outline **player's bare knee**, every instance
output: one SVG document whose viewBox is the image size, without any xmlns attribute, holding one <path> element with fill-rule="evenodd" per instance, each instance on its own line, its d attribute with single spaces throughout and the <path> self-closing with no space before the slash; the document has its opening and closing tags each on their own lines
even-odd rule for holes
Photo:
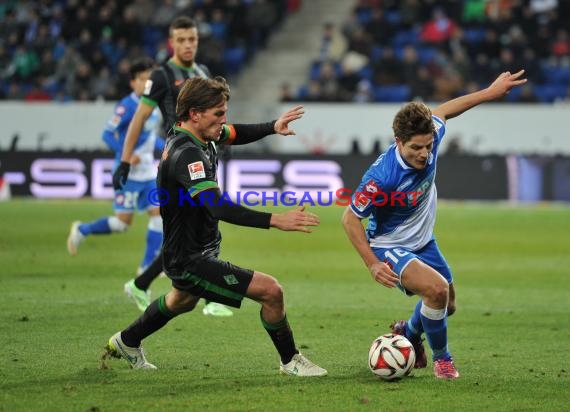
<svg viewBox="0 0 570 412">
<path fill-rule="evenodd" d="M 264 295 L 265 299 L 264 299 L 266 303 L 270 306 L 279 306 L 283 304 L 283 290 L 282 286 L 278 283 L 276 279 L 271 278 L 271 282 L 268 282 Z"/>
<path fill-rule="evenodd" d="M 192 311 L 195 307 L 198 300 L 197 298 L 188 293 L 178 291 L 176 292 L 171 292 L 167 295 L 166 300 L 167 306 L 169 310 L 177 314 L 185 313 Z"/>
<path fill-rule="evenodd" d="M 445 307 L 448 303 L 449 289 L 448 285 L 444 282 L 439 282 L 431 285 L 430 289 L 427 295 L 431 301 L 437 303 L 439 307 Z"/>
</svg>

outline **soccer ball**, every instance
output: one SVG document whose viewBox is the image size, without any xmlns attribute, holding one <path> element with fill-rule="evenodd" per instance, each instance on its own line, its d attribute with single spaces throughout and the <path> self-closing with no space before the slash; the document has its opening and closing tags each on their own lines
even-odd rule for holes
<svg viewBox="0 0 570 412">
<path fill-rule="evenodd" d="M 380 336 L 373 341 L 369 351 L 368 363 L 369 367 L 374 374 L 385 380 L 392 380 L 401 378 L 408 375 L 411 371 L 415 363 L 415 351 L 410 341 L 403 336 L 390 333 Z"/>
</svg>

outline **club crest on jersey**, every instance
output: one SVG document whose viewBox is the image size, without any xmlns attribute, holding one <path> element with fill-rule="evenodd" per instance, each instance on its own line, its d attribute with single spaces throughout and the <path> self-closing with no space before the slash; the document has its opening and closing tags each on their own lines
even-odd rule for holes
<svg viewBox="0 0 570 412">
<path fill-rule="evenodd" d="M 184 79 L 177 79 L 179 80 L 175 80 L 174 85 L 176 87 L 178 87 L 182 85 L 185 81 Z"/>
<path fill-rule="evenodd" d="M 153 83 L 150 79 L 146 81 L 143 93 L 144 95 L 148 95 L 150 93 Z"/>
<path fill-rule="evenodd" d="M 366 183 L 364 187 L 365 191 L 373 194 L 378 192 L 378 187 L 374 181 L 372 180 L 371 180 L 367 183 Z"/>
<path fill-rule="evenodd" d="M 200 178 L 205 178 L 205 171 L 204 166 L 202 161 L 198 161 L 190 164 L 188 164 L 188 168 L 191 180 L 202 179 Z"/>
</svg>

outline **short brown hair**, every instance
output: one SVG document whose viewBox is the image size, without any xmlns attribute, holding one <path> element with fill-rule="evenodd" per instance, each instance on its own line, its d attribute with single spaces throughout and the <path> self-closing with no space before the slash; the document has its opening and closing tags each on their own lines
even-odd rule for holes
<svg viewBox="0 0 570 412">
<path fill-rule="evenodd" d="M 173 20 L 169 27 L 169 35 L 171 38 L 173 34 L 173 30 L 178 29 L 187 29 L 196 28 L 197 26 L 195 20 L 187 16 L 179 16 Z"/>
<path fill-rule="evenodd" d="M 208 78 L 196 77 L 186 80 L 181 89 L 177 98 L 176 117 L 176 121 L 185 121 L 189 119 L 189 111 L 193 109 L 202 112 L 216 106 L 222 102 L 230 100 L 230 91 L 229 86 L 223 77 L 218 76 L 212 79 Z"/>
<path fill-rule="evenodd" d="M 434 133 L 434 128 L 431 111 L 423 102 L 411 102 L 404 105 L 395 116 L 393 123 L 393 129 L 394 135 L 403 143 L 407 143 L 414 135 L 423 134 Z"/>
</svg>

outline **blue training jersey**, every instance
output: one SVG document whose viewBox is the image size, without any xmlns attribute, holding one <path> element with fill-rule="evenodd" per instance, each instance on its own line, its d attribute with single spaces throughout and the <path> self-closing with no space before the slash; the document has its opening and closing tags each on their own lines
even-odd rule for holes
<svg viewBox="0 0 570 412">
<path fill-rule="evenodd" d="M 107 124 L 103 133 L 102 138 L 110 149 L 115 152 L 115 168 L 119 164 L 128 127 L 136 111 L 139 101 L 139 97 L 133 92 L 121 100 L 115 107 L 113 115 Z M 141 161 L 137 164 L 132 166 L 129 175 L 129 180 L 142 181 L 155 179 L 157 170 L 154 164 L 154 150 L 157 143 L 157 136 L 155 131 L 159 120 L 157 110 L 154 110 L 145 123 L 143 129 L 135 146 L 134 153 L 140 157 Z"/>
<path fill-rule="evenodd" d="M 436 215 L 437 193 L 435 185 L 436 165 L 439 145 L 445 133 L 445 124 L 439 117 L 431 116 L 435 127 L 433 148 L 428 158 L 427 165 L 422 171 L 408 165 L 401 156 L 395 143 L 390 146 L 371 166 L 365 173 L 357 190 L 353 195 L 350 206 L 353 212 L 361 219 L 370 218 L 365 232 L 372 248 L 388 248 L 399 247 L 414 251 L 422 248 L 432 239 Z"/>
</svg>

